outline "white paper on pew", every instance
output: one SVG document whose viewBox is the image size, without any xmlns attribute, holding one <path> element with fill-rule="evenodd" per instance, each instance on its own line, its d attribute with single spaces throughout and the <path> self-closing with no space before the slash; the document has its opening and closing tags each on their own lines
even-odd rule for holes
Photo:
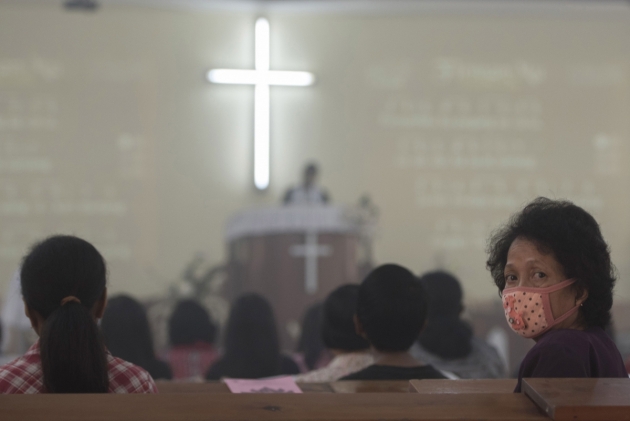
<svg viewBox="0 0 630 421">
<path fill-rule="evenodd" d="M 274 378 L 251 380 L 253 379 L 232 379 L 226 378 L 224 381 L 232 393 L 302 393 L 302 391 L 291 376 L 283 376 Z"/>
</svg>

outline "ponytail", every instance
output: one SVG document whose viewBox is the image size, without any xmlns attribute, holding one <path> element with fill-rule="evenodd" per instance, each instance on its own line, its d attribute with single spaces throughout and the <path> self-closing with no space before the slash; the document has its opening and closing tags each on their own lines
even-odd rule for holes
<svg viewBox="0 0 630 421">
<path fill-rule="evenodd" d="M 69 302 L 52 312 L 45 322 L 40 336 L 40 351 L 44 382 L 44 386 L 49 393 L 107 393 L 109 388 L 108 367 L 104 344 L 100 331 L 88 309 L 78 302 Z"/>
<path fill-rule="evenodd" d="M 96 311 L 104 305 L 106 278 L 106 268 L 104 260 L 96 248 L 84 240 L 71 236 L 53 236 L 36 245 L 24 259 L 21 272 L 21 284 L 24 301 L 28 309 L 37 313 L 43 320 L 40 335 L 40 353 L 44 385 L 48 393 L 107 393 L 109 389 L 108 362 L 103 339 L 95 320 Z"/>
</svg>

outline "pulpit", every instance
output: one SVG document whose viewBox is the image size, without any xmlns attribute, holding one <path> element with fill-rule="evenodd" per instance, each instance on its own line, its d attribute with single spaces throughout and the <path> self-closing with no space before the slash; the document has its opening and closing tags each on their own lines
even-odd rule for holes
<svg viewBox="0 0 630 421">
<path fill-rule="evenodd" d="M 293 349 L 300 331 L 300 324 L 303 313 L 309 306 L 324 299 L 328 293 L 342 284 L 358 282 L 367 259 L 365 249 L 369 250 L 366 223 L 359 209 L 335 206 L 284 206 L 284 207 L 247 210 L 234 215 L 227 224 L 226 239 L 229 247 L 228 258 L 228 277 L 224 292 L 231 301 L 244 292 L 257 292 L 266 297 L 274 307 L 283 349 Z"/>
</svg>

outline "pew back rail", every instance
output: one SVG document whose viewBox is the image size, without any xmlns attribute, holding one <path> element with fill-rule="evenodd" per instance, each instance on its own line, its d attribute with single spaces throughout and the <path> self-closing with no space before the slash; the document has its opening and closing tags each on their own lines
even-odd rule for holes
<svg viewBox="0 0 630 421">
<path fill-rule="evenodd" d="M 524 394 L 448 394 L 434 395 L 410 393 L 337 394 L 333 393 L 298 394 L 183 394 L 146 395 L 0 395 L 0 419 L 39 421 L 244 421 L 252 420 L 263 421 L 449 421 L 485 420 L 490 421 L 543 421 L 548 419 Z"/>
<path fill-rule="evenodd" d="M 622 421 L 630 421 L 630 379 L 615 378 L 611 379 L 602 378 L 574 379 L 558 379 L 532 378 L 523 380 L 522 388 L 524 393 L 554 420 L 559 421 L 571 420 L 576 421 L 586 420 L 593 421 L 615 420 Z"/>
</svg>

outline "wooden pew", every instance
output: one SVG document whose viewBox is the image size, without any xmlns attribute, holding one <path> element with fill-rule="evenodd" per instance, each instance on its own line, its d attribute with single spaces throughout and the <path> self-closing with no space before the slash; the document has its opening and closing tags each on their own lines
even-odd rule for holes
<svg viewBox="0 0 630 421">
<path fill-rule="evenodd" d="M 244 421 L 250 420 L 265 421 L 424 421 L 474 420 L 495 421 L 544 421 L 548 419 L 525 394 L 426 394 L 406 393 L 334 394 L 330 393 L 312 394 L 198 394 L 183 393 L 156 395 L 0 395 L 0 420 L 57 421 Z"/>
<path fill-rule="evenodd" d="M 410 390 L 410 382 L 405 380 L 406 381 L 339 381 L 330 383 L 332 390 L 336 393 L 408 393 Z"/>
<path fill-rule="evenodd" d="M 517 383 L 517 379 L 477 379 L 473 380 L 469 379 L 453 380 L 424 379 L 426 380 L 410 380 L 411 391 L 426 394 L 453 394 L 484 393 L 502 394 L 503 393 L 513 393 Z"/>
<path fill-rule="evenodd" d="M 613 379 L 596 378 L 582 379 L 555 379 L 533 378 L 523 380 L 522 387 L 524 394 L 531 398 L 541 409 L 552 418 L 559 421 L 566 420 L 589 420 L 593 421 L 602 420 L 630 420 L 630 379 L 617 378 Z"/>
</svg>

